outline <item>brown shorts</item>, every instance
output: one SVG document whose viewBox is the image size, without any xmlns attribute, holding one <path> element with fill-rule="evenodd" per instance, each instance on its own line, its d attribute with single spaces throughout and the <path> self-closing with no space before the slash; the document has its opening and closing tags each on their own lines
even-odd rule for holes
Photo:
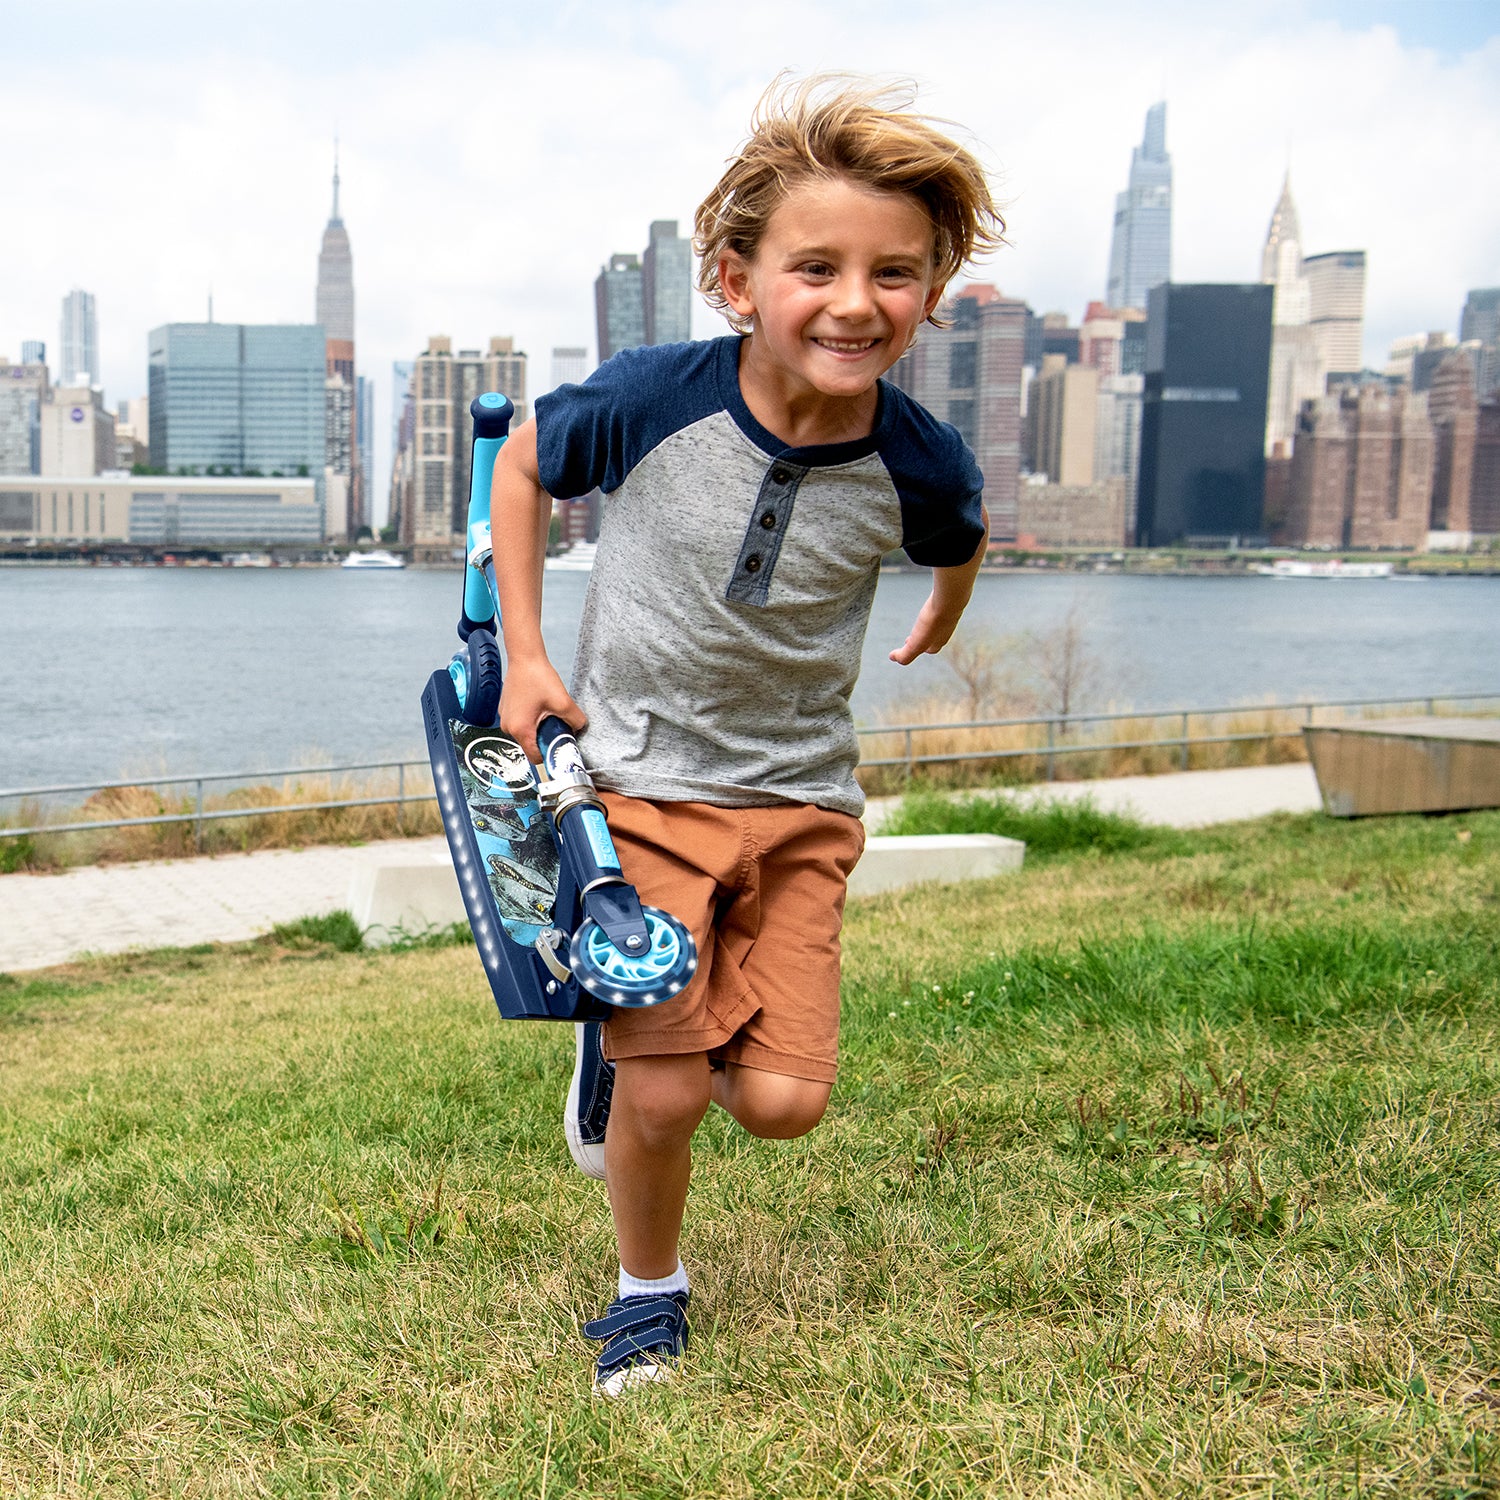
<svg viewBox="0 0 1500 1500">
<path fill-rule="evenodd" d="M 847 878 L 863 851 L 864 829 L 858 818 L 808 805 L 726 808 L 698 802 L 654 802 L 605 792 L 602 796 L 625 876 L 635 885 L 643 902 L 669 911 L 687 926 L 699 946 L 699 969 L 683 993 L 654 1007 L 615 1010 L 604 1027 L 604 1053 L 610 1058 L 701 1053 L 761 1070 L 832 1084 L 836 1076 L 839 1009 L 840 936 Z"/>
</svg>

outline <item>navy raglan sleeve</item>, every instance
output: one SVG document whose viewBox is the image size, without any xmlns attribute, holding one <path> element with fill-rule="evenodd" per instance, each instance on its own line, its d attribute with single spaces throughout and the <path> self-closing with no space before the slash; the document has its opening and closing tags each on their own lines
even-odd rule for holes
<svg viewBox="0 0 1500 1500">
<path fill-rule="evenodd" d="M 609 492 L 618 487 L 632 465 L 626 442 L 632 429 L 632 407 L 640 382 L 631 378 L 634 350 L 627 350 L 606 361 L 581 384 L 566 384 L 536 399 L 538 466 L 543 490 L 556 499 L 571 499 L 588 494 L 597 487 Z"/>
<path fill-rule="evenodd" d="M 581 384 L 563 386 L 537 399 L 536 410 L 539 473 L 544 490 L 557 500 L 584 496 L 596 487 L 608 494 L 619 488 L 632 469 L 666 437 L 719 408 L 715 370 L 734 356 L 739 340 L 730 338 L 625 349 L 614 355 Z"/>
<path fill-rule="evenodd" d="M 903 529 L 902 546 L 913 563 L 927 567 L 955 566 L 971 561 L 984 534 L 982 508 L 983 476 L 974 456 L 955 428 L 936 419 L 916 402 L 907 400 L 900 440 L 888 448 L 885 457 L 900 498 Z"/>
</svg>

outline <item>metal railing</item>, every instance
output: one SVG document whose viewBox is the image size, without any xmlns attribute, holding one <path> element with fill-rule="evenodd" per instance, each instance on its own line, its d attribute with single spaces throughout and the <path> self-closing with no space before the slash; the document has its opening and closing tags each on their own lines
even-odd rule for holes
<svg viewBox="0 0 1500 1500">
<path fill-rule="evenodd" d="M 921 766 L 1015 759 L 1043 759 L 1048 782 L 1056 779 L 1057 757 L 1136 749 L 1177 751 L 1178 769 L 1188 769 L 1192 747 L 1269 741 L 1300 736 L 1303 729 L 1315 724 L 1319 713 L 1419 707 L 1422 716 L 1432 717 L 1438 705 L 1490 705 L 1500 711 L 1500 695 L 1471 693 L 1376 699 L 1356 699 L 1232 705 L 1187 709 L 1118 711 L 1110 713 L 1040 716 L 872 727 L 856 731 L 862 739 L 902 736 L 902 753 L 880 757 L 860 756 L 860 769 L 903 767 L 909 777 Z M 917 753 L 916 738 L 922 735 L 1035 728 L 1045 734 L 1039 743 Z M 1069 735 L 1077 726 L 1118 723 L 1175 723 L 1178 733 L 1141 739 L 1070 739 Z M 1296 722 L 1219 734 L 1191 733 L 1192 720 L 1244 717 L 1290 715 Z"/>
<path fill-rule="evenodd" d="M 1042 762 L 1047 780 L 1055 780 L 1060 757 L 1128 750 L 1174 751 L 1179 769 L 1188 769 L 1193 747 L 1275 741 L 1296 736 L 1326 714 L 1409 708 L 1431 717 L 1441 704 L 1474 713 L 1480 704 L 1500 713 L 1500 692 L 1375 699 L 1359 699 L 1024 717 L 867 727 L 856 731 L 861 741 L 900 738 L 900 754 L 860 757 L 861 770 L 901 768 L 905 780 L 925 766 L 1025 759 Z M 204 825 L 217 821 L 374 806 L 396 806 L 398 831 L 404 831 L 405 807 L 434 802 L 429 761 L 425 756 L 394 760 L 249 771 L 198 773 L 0 790 L 0 802 L 41 802 L 126 789 L 191 788 L 191 806 L 181 811 L 138 817 L 93 818 L 0 827 L 0 839 L 192 823 L 195 847 L 201 849 Z M 395 772 L 394 793 L 216 809 L 205 805 L 205 787 L 256 784 L 278 779 Z M 920 751 L 920 736 L 987 731 L 1033 730 L 1036 743 Z M 1074 738 L 1079 727 L 1115 723 L 1171 725 L 1172 733 L 1148 738 Z M 1194 720 L 1259 717 L 1269 720 L 1280 714 L 1292 722 L 1219 733 L 1193 732 Z"/>
<path fill-rule="evenodd" d="M 20 801 L 42 802 L 60 797 L 114 791 L 192 787 L 192 810 L 141 817 L 95 819 L 37 823 L 20 827 L 0 826 L 0 838 L 189 823 L 194 825 L 195 847 L 201 849 L 203 824 L 223 820 L 370 806 L 396 806 L 398 831 L 404 831 L 404 809 L 409 804 L 434 802 L 429 761 L 425 756 L 400 760 L 297 767 L 258 771 L 214 772 L 0 790 L 0 803 Z M 208 808 L 204 802 L 204 787 L 218 784 L 241 785 L 281 779 L 395 771 L 397 784 L 394 794 L 288 802 L 256 807 Z M 425 778 L 426 788 L 413 790 L 408 784 L 408 772 L 415 768 L 418 788 Z"/>
</svg>

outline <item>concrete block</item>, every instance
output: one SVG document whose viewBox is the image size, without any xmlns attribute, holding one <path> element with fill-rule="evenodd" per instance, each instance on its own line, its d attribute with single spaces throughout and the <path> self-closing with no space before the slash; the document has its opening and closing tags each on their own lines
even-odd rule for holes
<svg viewBox="0 0 1500 1500">
<path fill-rule="evenodd" d="M 447 847 L 434 850 L 430 847 L 406 850 L 387 847 L 361 853 L 351 879 L 348 908 L 370 944 L 379 946 L 401 933 L 414 934 L 468 919 Z M 918 836 L 871 836 L 848 885 L 851 896 L 869 895 L 925 883 L 947 883 L 988 878 L 1022 868 L 1024 842 L 993 835 L 922 835 Z"/>
<path fill-rule="evenodd" d="M 444 927 L 468 919 L 447 846 L 435 850 L 430 847 L 405 850 L 386 848 L 367 851 L 358 860 L 351 878 L 348 907 L 367 942 L 375 946 L 390 942 L 400 933 L 415 935 L 435 927 Z"/>
<path fill-rule="evenodd" d="M 959 835 L 873 836 L 868 838 L 864 853 L 849 882 L 850 895 L 864 896 L 925 883 L 951 883 L 973 879 L 984 879 L 1021 869 L 1026 845 L 1021 841 L 995 835 Z"/>
</svg>

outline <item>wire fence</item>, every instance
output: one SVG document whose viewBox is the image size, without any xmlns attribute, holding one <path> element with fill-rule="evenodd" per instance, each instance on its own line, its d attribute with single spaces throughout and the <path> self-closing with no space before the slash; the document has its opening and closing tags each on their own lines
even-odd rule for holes
<svg viewBox="0 0 1500 1500">
<path fill-rule="evenodd" d="M 861 745 L 860 773 L 869 790 L 895 788 L 939 767 L 960 769 L 986 763 L 1020 772 L 1015 779 L 1055 780 L 1070 756 L 1085 756 L 1100 761 L 1127 751 L 1148 754 L 1151 769 L 1192 769 L 1196 752 L 1209 747 L 1271 746 L 1300 738 L 1305 727 L 1359 717 L 1390 717 L 1396 714 L 1489 716 L 1500 713 L 1500 693 L 1410 697 L 999 718 L 870 726 L 856 731 Z M 407 832 L 407 808 L 435 804 L 430 765 L 424 757 L 275 769 L 197 773 L 20 788 L 0 788 L 0 840 L 171 825 L 192 825 L 195 850 L 201 850 L 205 828 L 217 822 L 361 808 L 394 807 L 397 833 Z M 138 816 L 77 816 L 103 794 L 143 791 L 155 791 L 162 806 L 174 801 L 176 809 Z M 251 786 L 263 789 L 279 779 L 283 800 L 255 805 L 213 806 L 213 793 Z M 357 776 L 386 784 L 349 796 L 318 795 L 308 784 L 322 777 L 346 779 Z M 5 808 L 17 805 L 31 815 L 10 823 Z M 44 815 L 49 807 L 60 809 L 57 818 Z M 1123 724 L 1123 738 L 1108 732 Z"/>
</svg>

